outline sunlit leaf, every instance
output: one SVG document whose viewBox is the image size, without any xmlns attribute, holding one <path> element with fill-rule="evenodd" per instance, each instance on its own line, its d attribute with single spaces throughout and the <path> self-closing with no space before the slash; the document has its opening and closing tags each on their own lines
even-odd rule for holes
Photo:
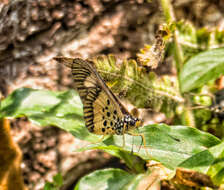
<svg viewBox="0 0 224 190">
<path fill-rule="evenodd" d="M 136 155 L 144 159 L 152 159 L 160 162 L 171 169 L 177 168 L 180 164 L 194 155 L 220 143 L 220 140 L 208 133 L 202 132 L 194 128 L 182 126 L 168 126 L 164 124 L 156 124 L 154 125 L 150 125 L 139 128 L 139 133 L 143 134 L 145 138 L 146 142 L 146 150 L 142 142 L 142 138 L 139 136 L 135 136 L 125 135 L 125 148 L 122 147 L 123 141 L 122 137 L 116 135 L 112 136 L 101 143 L 95 144 L 91 144 L 82 150 L 93 149 L 101 149 L 115 156 L 122 158 L 124 157 L 124 151 L 132 152 Z M 195 164 L 200 164 L 200 159 L 195 162 Z"/>
<path fill-rule="evenodd" d="M 140 157 L 144 160 L 152 159 L 162 163 L 169 168 L 174 169 L 179 166 L 183 162 L 197 154 L 203 154 L 203 151 L 208 151 L 207 149 L 220 143 L 220 140 L 208 133 L 202 132 L 196 129 L 184 126 L 168 126 L 164 124 L 158 124 L 141 127 L 137 130 L 132 132 L 135 134 L 141 134 L 145 137 L 146 144 L 144 144 L 141 136 L 137 136 L 125 135 L 125 146 L 123 149 L 123 139 L 122 135 L 114 135 L 105 139 L 102 143 L 96 143 L 101 137 L 88 132 L 84 124 L 82 117 L 83 113 L 82 108 L 82 104 L 77 93 L 73 90 L 64 92 L 52 92 L 45 90 L 36 90 L 24 88 L 17 90 L 7 97 L 2 103 L 0 111 L 1 117 L 14 117 L 27 116 L 30 121 L 41 126 L 46 126 L 50 125 L 57 126 L 73 134 L 77 138 L 91 142 L 95 142 L 87 148 L 95 148 L 102 149 L 126 161 L 128 166 L 138 172 L 142 172 L 144 163 L 141 159 L 139 160 L 136 156 Z M 204 167 L 204 165 L 199 165 L 204 158 L 200 159 L 198 158 L 194 164 L 198 167 Z M 130 156 L 130 152 L 133 152 L 132 156 Z"/>
<path fill-rule="evenodd" d="M 143 175 L 134 175 L 119 169 L 114 169 L 108 168 L 110 169 L 99 170 L 92 173 L 82 178 L 79 182 L 74 189 L 75 190 L 96 190 L 94 189 L 103 190 L 109 190 L 107 189 L 114 190 L 133 190 L 137 189 L 137 186 L 139 182 Z"/>
<path fill-rule="evenodd" d="M 219 185 L 224 182 L 224 142 L 221 143 L 206 150 L 198 153 L 186 160 L 182 163 L 181 162 L 180 167 L 182 167 L 195 170 L 203 173 L 207 173 L 212 178 L 213 182 L 217 185 Z"/>
<path fill-rule="evenodd" d="M 180 74 L 180 82 L 181 90 L 182 92 L 186 92 L 194 89 L 200 87 L 208 82 L 208 81 L 213 80 L 217 78 L 222 74 L 224 74 L 224 48 L 218 48 L 220 49 L 215 49 L 206 51 L 199 54 L 193 57 L 186 62 Z"/>
<path fill-rule="evenodd" d="M 22 88 L 15 91 L 5 99 L 2 101 L 0 111 L 0 117 L 10 117 L 14 118 L 23 116 L 27 116 L 30 121 L 40 126 L 48 126 L 50 125 L 57 126 L 71 133 L 78 138 L 87 140 L 93 142 L 99 141 L 100 136 L 89 133 L 85 126 L 84 121 L 82 116 L 83 114 L 82 104 L 77 92 L 73 90 L 62 92 L 54 92 L 46 90 L 38 90 L 26 88 Z"/>
</svg>

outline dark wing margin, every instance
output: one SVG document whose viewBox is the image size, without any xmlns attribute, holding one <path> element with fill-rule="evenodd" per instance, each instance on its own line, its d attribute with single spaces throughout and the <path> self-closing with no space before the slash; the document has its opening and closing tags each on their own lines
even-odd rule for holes
<svg viewBox="0 0 224 190">
<path fill-rule="evenodd" d="M 71 71 L 74 82 L 74 85 L 80 96 L 84 105 L 84 102 L 88 93 L 88 87 L 85 86 L 84 83 L 87 82 L 91 84 L 92 82 L 92 86 L 95 86 L 94 79 L 88 79 L 92 72 L 91 68 L 89 68 L 87 64 L 84 60 L 76 58 L 77 59 L 62 57 L 56 57 L 53 59 L 60 63 L 65 65 L 67 67 L 71 68 Z"/>
</svg>

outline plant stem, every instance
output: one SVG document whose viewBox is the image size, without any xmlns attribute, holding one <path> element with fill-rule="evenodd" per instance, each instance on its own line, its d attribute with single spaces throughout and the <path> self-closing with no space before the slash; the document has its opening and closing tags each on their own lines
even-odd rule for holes
<svg viewBox="0 0 224 190">
<path fill-rule="evenodd" d="M 174 53 L 174 57 L 176 64 L 177 73 L 179 90 L 181 93 L 181 86 L 179 77 L 183 66 L 184 59 L 183 52 L 178 39 L 178 31 L 176 30 L 175 29 L 173 34 L 175 49 Z M 174 15 L 173 8 L 170 2 L 170 0 L 160 0 L 163 10 L 166 21 L 168 25 L 174 23 L 176 20 Z M 183 123 L 189 126 L 195 127 L 194 116 L 192 112 L 192 110 L 190 110 L 188 106 L 187 106 L 182 116 L 182 123 Z M 185 97 L 187 102 L 189 102 L 189 99 Z"/>
<path fill-rule="evenodd" d="M 164 15 L 167 23 L 171 23 L 171 22 L 175 21 L 175 17 L 173 11 L 173 9 L 171 5 L 169 0 L 161 0 L 161 4 L 163 9 Z"/>
<path fill-rule="evenodd" d="M 175 51 L 176 49 L 175 54 L 176 60 L 175 58 L 176 62 L 176 65 L 178 76 L 179 79 L 180 70 L 181 72 L 183 65 L 183 61 L 184 59 L 182 49 L 178 41 L 178 36 L 177 38 L 178 34 L 177 35 L 178 31 L 176 31 L 175 30 L 174 35 Z M 180 86 L 180 83 L 179 84 Z"/>
<path fill-rule="evenodd" d="M 178 77 L 183 65 L 183 61 L 184 59 L 182 50 L 180 45 L 178 41 L 178 32 L 179 31 L 175 30 L 173 35 L 174 35 L 175 52 L 175 56 L 176 66 L 178 75 Z M 172 5 L 171 6 L 170 0 L 161 0 L 161 4 L 163 9 L 164 14 L 167 24 L 169 24 L 175 22 L 175 18 Z"/>
</svg>

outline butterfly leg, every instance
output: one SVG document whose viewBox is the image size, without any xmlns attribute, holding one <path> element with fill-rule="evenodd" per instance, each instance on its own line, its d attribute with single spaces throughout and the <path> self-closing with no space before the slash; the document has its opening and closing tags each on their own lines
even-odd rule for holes
<svg viewBox="0 0 224 190">
<path fill-rule="evenodd" d="M 123 134 L 123 143 L 122 147 L 124 150 L 125 146 L 125 134 Z"/>
<path fill-rule="evenodd" d="M 124 150 L 125 146 L 125 137 L 126 125 L 124 125 L 123 130 L 122 134 L 123 132 L 122 136 L 123 134 L 123 143 L 122 147 Z"/>
<path fill-rule="evenodd" d="M 150 157 L 149 153 L 147 149 L 145 137 L 143 134 L 138 134 L 130 132 L 128 132 L 129 135 L 136 136 L 141 136 L 143 142 L 144 148 L 148 157 Z M 140 151 L 140 148 L 139 149 Z"/>
<path fill-rule="evenodd" d="M 101 143 L 104 139 L 106 135 L 103 135 L 100 139 L 95 142 L 94 143 L 94 144 Z"/>
</svg>

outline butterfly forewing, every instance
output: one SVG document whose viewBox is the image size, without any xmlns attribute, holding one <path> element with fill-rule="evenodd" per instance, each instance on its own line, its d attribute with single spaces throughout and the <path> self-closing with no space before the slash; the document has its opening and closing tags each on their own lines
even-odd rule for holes
<svg viewBox="0 0 224 190">
<path fill-rule="evenodd" d="M 84 117 L 86 125 L 89 131 L 94 133 L 103 135 L 108 134 L 115 134 L 115 123 L 121 120 L 127 111 L 125 109 L 107 87 L 90 62 L 80 59 L 76 58 L 76 59 L 61 57 L 54 58 L 59 62 L 62 63 L 71 68 L 75 86 L 80 96 L 83 103 L 84 113 Z"/>
<path fill-rule="evenodd" d="M 88 68 L 88 65 L 86 65 L 85 61 L 84 61 L 80 59 L 78 61 L 74 61 L 74 59 L 68 58 L 56 58 L 61 60 L 60 62 L 64 63 L 64 64 L 72 69 L 72 74 L 74 81 L 75 87 L 77 90 L 83 102 L 88 93 L 88 89 L 90 88 L 94 88 L 97 86 L 96 82 L 96 78 L 94 74 L 92 73 L 91 68 Z"/>
</svg>

